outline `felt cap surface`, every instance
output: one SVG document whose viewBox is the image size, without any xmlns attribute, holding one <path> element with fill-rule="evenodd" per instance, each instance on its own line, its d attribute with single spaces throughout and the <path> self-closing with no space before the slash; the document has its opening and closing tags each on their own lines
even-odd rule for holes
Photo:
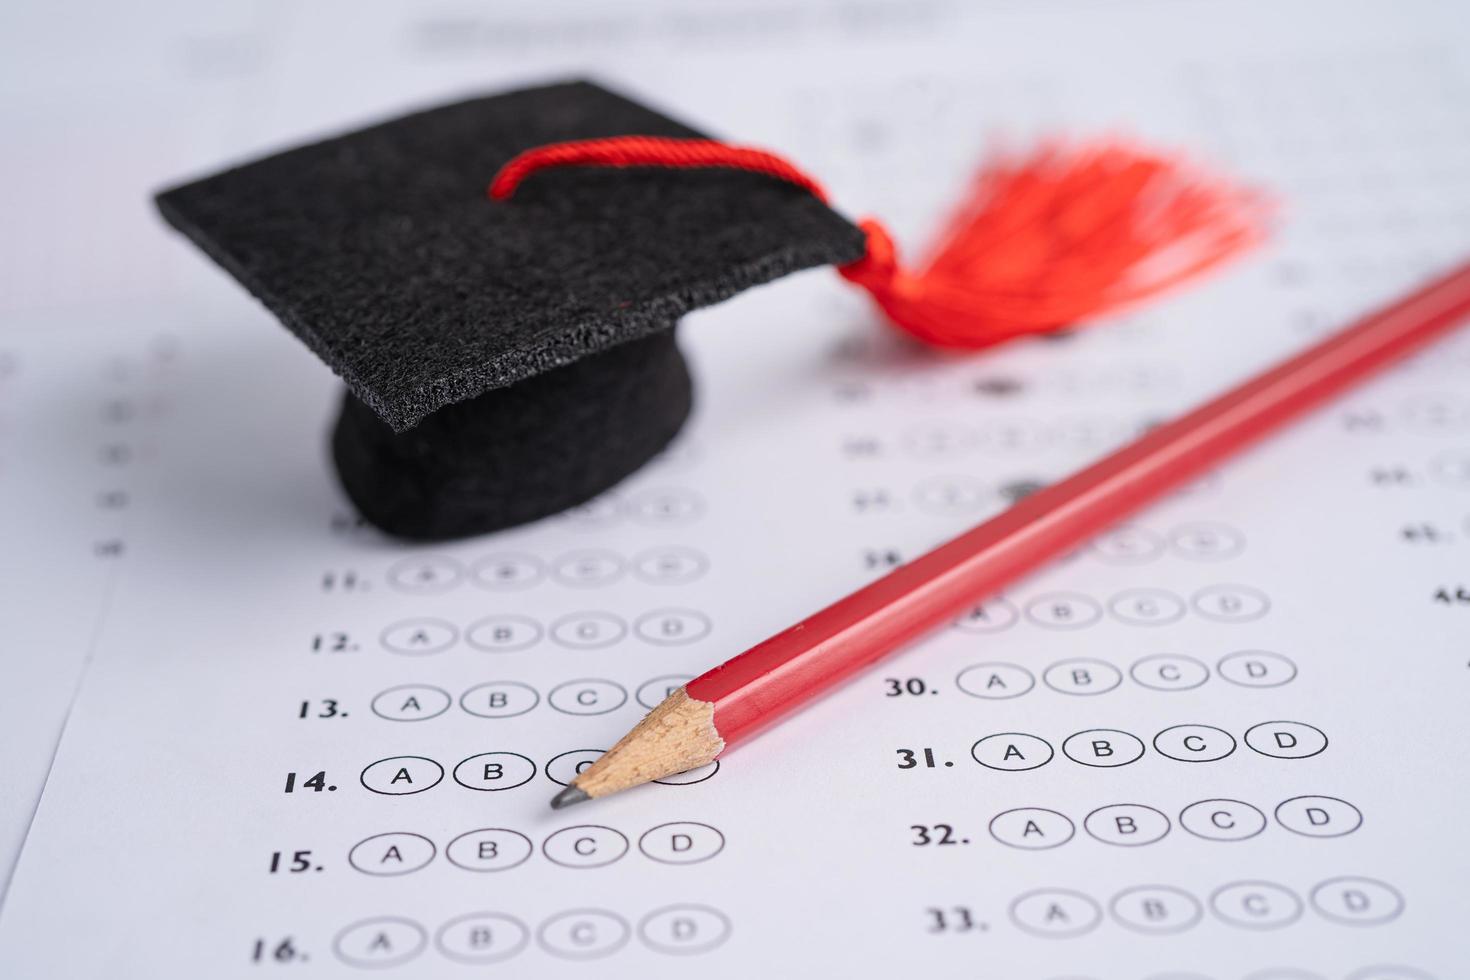
<svg viewBox="0 0 1470 980">
<path fill-rule="evenodd" d="M 461 101 L 282 153 L 161 193 L 157 203 L 164 216 L 238 279 L 347 382 L 350 391 L 395 431 L 407 430 L 435 411 L 671 327 L 683 313 L 805 267 L 853 262 L 865 251 L 863 233 L 804 190 L 758 175 L 739 172 L 572 168 L 536 174 L 508 201 L 489 201 L 485 188 L 500 167 L 519 152 L 548 143 L 620 135 L 699 137 L 700 133 L 593 84 L 574 82 Z"/>
</svg>

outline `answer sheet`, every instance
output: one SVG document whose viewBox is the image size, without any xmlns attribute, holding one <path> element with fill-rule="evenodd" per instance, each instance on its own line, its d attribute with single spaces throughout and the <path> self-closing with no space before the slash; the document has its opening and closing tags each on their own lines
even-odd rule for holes
<svg viewBox="0 0 1470 980">
<path fill-rule="evenodd" d="M 546 801 L 673 687 L 1444 268 L 1470 252 L 1470 59 L 1451 42 L 1466 20 L 1451 7 L 1371 7 L 1235 5 L 1057 3 L 972 10 L 944 4 L 563 8 L 522 16 L 260 8 L 210 45 L 236 57 L 228 121 L 217 120 L 195 169 L 437 98 L 586 71 L 726 136 L 779 148 L 825 180 L 842 208 L 884 216 L 913 253 L 997 139 L 1118 129 L 1189 153 L 1269 190 L 1281 207 L 1271 244 L 1225 272 L 1135 316 L 973 357 L 938 356 L 898 340 L 830 270 L 807 273 L 686 318 L 679 335 L 696 377 L 696 416 L 668 453 L 606 496 L 559 518 L 469 541 L 412 547 L 363 527 L 335 486 L 324 444 L 339 386 L 269 315 L 140 212 L 148 189 L 182 175 L 179 137 L 134 190 L 140 211 L 113 233 L 168 263 L 169 283 L 136 292 L 104 344 L 93 312 L 10 345 L 38 364 L 99 362 L 97 383 L 62 382 L 99 420 L 65 450 L 145 459 L 127 475 L 126 555 L 76 565 L 66 654 L 47 667 L 49 741 L 16 770 L 42 771 L 83 661 L 91 657 L 0 913 L 0 973 L 7 977 L 709 976 L 1445 980 L 1465 976 L 1470 850 L 1454 817 L 1470 806 L 1462 756 L 1470 615 L 1470 335 L 1453 338 L 1102 537 L 709 768 L 555 814 Z M 111 437 L 105 367 L 130 364 L 124 436 Z M 105 506 L 71 532 L 82 552 L 123 537 Z M 85 471 L 88 500 L 117 483 Z M 44 398 L 19 418 L 54 419 Z"/>
</svg>

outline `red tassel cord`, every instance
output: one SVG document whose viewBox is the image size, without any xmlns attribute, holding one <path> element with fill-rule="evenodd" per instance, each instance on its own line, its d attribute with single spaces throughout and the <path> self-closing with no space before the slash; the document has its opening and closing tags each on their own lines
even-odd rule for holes
<svg viewBox="0 0 1470 980">
<path fill-rule="evenodd" d="M 844 277 L 866 289 L 893 324 L 929 344 L 974 350 L 1020 336 L 1053 331 L 1126 309 L 1236 257 L 1263 239 L 1269 209 L 1257 194 L 1191 171 L 1175 160 L 1114 142 L 1088 147 L 1045 146 L 1027 157 L 992 161 L 977 174 L 969 198 L 955 213 L 931 255 L 915 268 L 902 267 L 892 238 L 875 218 L 860 221 L 869 245 L 865 257 L 838 270 Z M 488 189 L 492 199 L 508 199 L 520 183 L 539 170 L 560 166 L 730 168 L 763 174 L 804 188 L 825 203 L 828 195 L 816 181 L 773 153 L 706 140 L 629 136 L 552 144 L 524 152 L 505 164 Z"/>
</svg>

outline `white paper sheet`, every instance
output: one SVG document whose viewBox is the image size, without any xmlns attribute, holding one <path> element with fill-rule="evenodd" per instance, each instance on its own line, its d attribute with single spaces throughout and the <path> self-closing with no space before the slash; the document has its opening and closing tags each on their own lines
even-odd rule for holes
<svg viewBox="0 0 1470 980">
<path fill-rule="evenodd" d="M 5 560 L 0 563 L 0 592 L 5 598 L 4 684 L 0 686 L 0 745 L 4 745 L 6 792 L 0 795 L 0 889 L 8 879 L 40 794 L 75 689 L 99 631 L 128 552 L 131 515 L 137 508 L 138 473 L 156 464 L 155 426 L 170 409 L 167 392 L 175 350 L 171 334 L 157 326 L 136 330 L 111 330 L 68 322 L 63 330 L 33 315 L 0 341 L 0 539 L 5 542 Z"/>
<path fill-rule="evenodd" d="M 1026 344 L 971 360 L 921 356 L 893 341 L 830 273 L 810 273 L 689 318 L 681 334 L 700 386 L 696 418 L 667 456 L 582 512 L 466 543 L 405 548 L 357 526 L 332 482 L 321 442 L 337 393 L 323 370 L 221 277 L 195 269 L 161 287 L 159 305 L 197 311 L 179 346 L 129 526 L 129 555 L 0 918 L 0 965 L 7 976 L 444 976 L 790 975 L 984 977 L 1449 978 L 1463 975 L 1466 854 L 1452 816 L 1470 804 L 1462 767 L 1470 482 L 1470 342 L 1457 338 L 1154 509 L 730 757 L 717 771 L 553 815 L 545 802 L 578 763 L 616 739 L 667 688 L 991 513 L 1028 482 L 1051 480 L 1451 261 L 1470 245 L 1466 60 L 1444 42 L 1462 22 L 1448 7 L 1325 18 L 1336 7 L 1301 7 L 1277 24 L 1261 7 L 1131 4 L 1100 11 L 1058 4 L 973 11 L 939 5 L 893 22 L 893 8 L 815 7 L 782 20 L 766 8 L 568 10 L 512 17 L 417 12 L 377 18 L 309 10 L 259 29 L 261 59 L 230 89 L 252 95 L 255 117 L 220 125 L 221 156 L 474 84 L 583 65 L 724 132 L 781 147 L 826 178 L 845 207 L 882 214 L 910 242 L 930 226 L 990 133 L 1115 126 L 1188 147 L 1272 188 L 1284 205 L 1274 244 L 1230 272 L 1138 316 L 1059 343 Z M 169 242 L 140 223 L 129 235 L 163 255 Z"/>
</svg>

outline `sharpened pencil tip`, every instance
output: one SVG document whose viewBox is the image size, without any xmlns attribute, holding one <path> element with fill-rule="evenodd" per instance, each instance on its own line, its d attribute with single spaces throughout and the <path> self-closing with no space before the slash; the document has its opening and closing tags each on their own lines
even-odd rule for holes
<svg viewBox="0 0 1470 980">
<path fill-rule="evenodd" d="M 565 808 L 590 799 L 590 795 L 576 786 L 568 786 L 556 795 L 551 801 L 552 809 L 557 810 Z"/>
</svg>

